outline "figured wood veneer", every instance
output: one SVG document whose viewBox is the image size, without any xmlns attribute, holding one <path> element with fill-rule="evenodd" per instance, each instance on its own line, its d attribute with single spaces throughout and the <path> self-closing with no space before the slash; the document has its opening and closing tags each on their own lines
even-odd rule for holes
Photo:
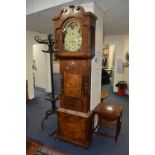
<svg viewBox="0 0 155 155">
<path fill-rule="evenodd" d="M 80 74 L 74 74 L 68 73 L 68 75 L 65 71 L 64 76 L 64 94 L 65 96 L 76 97 L 81 97 L 81 85 L 82 81 L 80 80 L 82 80 Z"/>
<path fill-rule="evenodd" d="M 61 108 L 65 108 L 73 110 L 75 110 L 83 112 L 88 112 L 90 108 L 90 94 L 91 76 L 91 61 L 89 60 L 76 60 L 72 59 L 74 60 L 60 60 L 60 65 L 61 83 L 61 89 L 60 106 Z"/>
<path fill-rule="evenodd" d="M 57 137 L 63 140 L 68 140 L 66 141 L 71 142 L 78 145 L 86 147 L 90 147 L 89 146 L 91 143 L 92 136 L 93 124 L 93 118 L 92 120 L 93 114 L 91 113 L 88 114 L 89 117 L 83 117 L 82 115 L 78 115 L 76 114 L 63 112 L 58 110 L 58 125 L 59 131 L 58 129 Z"/>
</svg>

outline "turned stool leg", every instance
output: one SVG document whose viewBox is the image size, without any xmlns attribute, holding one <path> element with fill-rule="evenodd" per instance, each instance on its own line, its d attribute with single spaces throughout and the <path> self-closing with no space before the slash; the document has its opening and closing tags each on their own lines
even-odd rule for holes
<svg viewBox="0 0 155 155">
<path fill-rule="evenodd" d="M 122 113 L 119 118 L 118 116 L 116 128 L 116 132 L 115 141 L 117 144 L 117 139 L 119 135 L 121 128 L 121 121 Z"/>
<path fill-rule="evenodd" d="M 99 125 L 99 130 L 101 128 L 102 120 L 100 116 L 98 119 Z"/>
</svg>

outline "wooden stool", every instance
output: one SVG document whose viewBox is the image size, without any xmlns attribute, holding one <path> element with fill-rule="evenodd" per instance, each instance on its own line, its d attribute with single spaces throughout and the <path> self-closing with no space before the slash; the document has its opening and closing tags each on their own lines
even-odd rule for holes
<svg viewBox="0 0 155 155">
<path fill-rule="evenodd" d="M 103 103 L 104 99 L 105 99 L 110 95 L 106 92 L 102 91 L 101 94 L 101 103 Z"/>
<path fill-rule="evenodd" d="M 111 105 L 99 103 L 94 110 L 94 114 L 97 114 L 98 116 L 98 122 L 95 128 L 94 127 L 94 132 L 97 134 L 105 136 L 116 140 L 114 141 L 117 142 L 117 139 L 119 135 L 121 128 L 121 120 L 123 108 L 121 105 Z M 113 129 L 116 129 L 116 131 L 115 135 L 109 134 L 104 133 L 98 130 L 97 132 L 96 130 L 97 128 L 101 128 L 102 127 Z"/>
</svg>

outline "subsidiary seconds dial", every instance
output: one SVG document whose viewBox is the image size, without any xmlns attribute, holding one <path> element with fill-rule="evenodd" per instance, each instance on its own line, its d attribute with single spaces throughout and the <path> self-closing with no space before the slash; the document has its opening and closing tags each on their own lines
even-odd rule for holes
<svg viewBox="0 0 155 155">
<path fill-rule="evenodd" d="M 64 51 L 67 52 L 78 52 L 80 50 L 82 43 L 82 35 L 80 27 L 78 23 L 72 21 L 68 23 L 65 27 L 63 34 L 64 38 L 63 37 L 64 41 L 63 39 L 64 43 Z"/>
</svg>

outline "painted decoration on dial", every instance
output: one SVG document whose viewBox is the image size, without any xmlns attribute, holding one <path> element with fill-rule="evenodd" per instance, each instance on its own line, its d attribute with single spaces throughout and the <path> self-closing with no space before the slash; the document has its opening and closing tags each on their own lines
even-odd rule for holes
<svg viewBox="0 0 155 155">
<path fill-rule="evenodd" d="M 76 52 L 80 51 L 80 50 L 82 43 L 82 34 L 79 24 L 76 22 L 70 21 L 72 22 L 70 22 L 67 24 L 66 24 L 63 34 L 63 41 L 64 51 L 67 52 Z"/>
</svg>

